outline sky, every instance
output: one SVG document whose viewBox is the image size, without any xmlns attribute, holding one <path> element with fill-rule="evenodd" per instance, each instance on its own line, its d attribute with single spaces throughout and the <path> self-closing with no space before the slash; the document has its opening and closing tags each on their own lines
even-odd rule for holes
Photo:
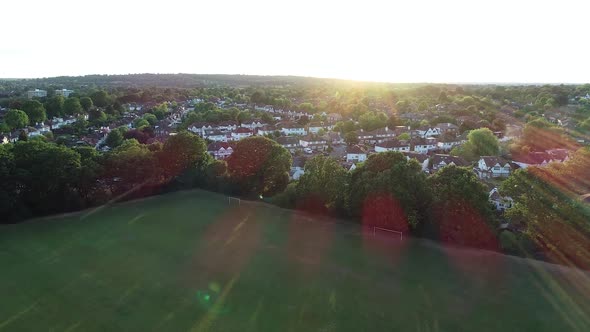
<svg viewBox="0 0 590 332">
<path fill-rule="evenodd" d="M 168 0 L 164 1 L 94 0 L 1 0 L 3 33 L 0 45 L 0 78 L 27 78 L 69 75 L 146 73 L 182 73 L 292 75 L 393 82 L 590 83 L 590 28 L 587 24 L 590 0 L 494 0 L 410 0 L 406 1 L 256 0 Z"/>
</svg>

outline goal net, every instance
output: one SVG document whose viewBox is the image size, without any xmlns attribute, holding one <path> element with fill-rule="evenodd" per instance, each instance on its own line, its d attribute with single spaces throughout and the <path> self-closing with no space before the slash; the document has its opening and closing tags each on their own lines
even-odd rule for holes
<svg viewBox="0 0 590 332">
<path fill-rule="evenodd" d="M 241 200 L 238 198 L 232 197 L 228 197 L 228 205 L 235 205 L 240 206 L 241 204 Z"/>
<path fill-rule="evenodd" d="M 403 240 L 403 232 L 394 230 L 393 229 L 389 229 L 376 226 L 374 226 L 373 229 L 373 236 L 375 236 L 380 233 L 385 234 L 392 235 L 396 237 L 399 236 L 400 240 Z"/>
</svg>

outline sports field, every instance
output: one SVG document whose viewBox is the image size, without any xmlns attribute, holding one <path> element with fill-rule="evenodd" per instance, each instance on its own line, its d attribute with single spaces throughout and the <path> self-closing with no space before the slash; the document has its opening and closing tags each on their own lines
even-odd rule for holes
<svg viewBox="0 0 590 332">
<path fill-rule="evenodd" d="M 384 234 L 363 234 L 359 226 L 336 224 L 260 204 L 230 204 L 222 195 L 192 190 L 134 201 L 72 215 L 0 227 L 0 331 L 353 331 L 590 331 L 590 308 L 588 274 L 496 254 L 458 249 L 443 249 L 427 241 L 398 239 Z"/>
</svg>

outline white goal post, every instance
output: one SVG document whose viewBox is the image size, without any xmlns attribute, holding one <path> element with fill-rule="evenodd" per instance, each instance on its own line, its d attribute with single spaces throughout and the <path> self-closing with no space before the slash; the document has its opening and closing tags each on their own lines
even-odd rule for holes
<svg viewBox="0 0 590 332">
<path fill-rule="evenodd" d="M 399 231 L 391 230 L 393 229 L 388 229 L 376 226 L 374 226 L 373 229 L 373 236 L 377 236 L 376 235 L 377 230 L 382 231 L 398 234 L 400 235 L 400 240 L 403 240 L 403 232 Z"/>
<path fill-rule="evenodd" d="M 229 205 L 234 204 L 236 204 L 240 206 L 241 204 L 241 200 L 239 198 L 233 197 L 228 197 L 228 203 Z"/>
</svg>

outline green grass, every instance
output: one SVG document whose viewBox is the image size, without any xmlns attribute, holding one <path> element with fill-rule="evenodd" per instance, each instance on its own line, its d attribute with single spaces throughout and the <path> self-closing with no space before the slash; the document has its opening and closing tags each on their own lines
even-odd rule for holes
<svg viewBox="0 0 590 332">
<path fill-rule="evenodd" d="M 358 226 L 324 223 L 289 211 L 256 204 L 246 204 L 230 209 L 222 196 L 200 191 L 182 192 L 121 204 L 90 212 L 0 227 L 0 331 L 335 331 L 589 331 L 589 322 L 588 275 L 573 271 L 560 272 L 543 264 L 489 253 L 442 248 L 424 241 L 412 240 L 403 242 L 362 235 Z"/>
</svg>

